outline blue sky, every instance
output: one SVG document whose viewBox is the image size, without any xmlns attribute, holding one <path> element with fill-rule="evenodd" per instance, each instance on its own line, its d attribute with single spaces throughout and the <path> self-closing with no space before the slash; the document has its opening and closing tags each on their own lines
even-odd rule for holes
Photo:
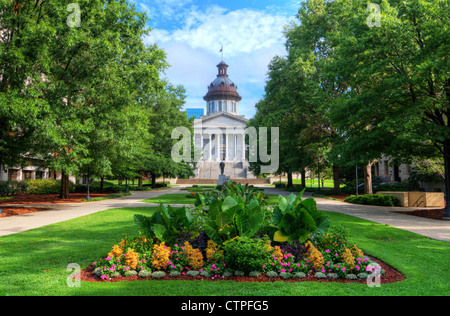
<svg viewBox="0 0 450 316">
<path fill-rule="evenodd" d="M 255 114 L 255 104 L 263 97 L 267 71 L 267 65 L 275 55 L 285 55 L 283 30 L 286 25 L 294 21 L 300 5 L 300 0 L 226 0 L 134 0 L 138 10 L 145 11 L 152 21 L 148 24 L 152 29 L 149 37 L 144 39 L 148 43 L 156 43 L 167 53 L 167 60 L 171 66 L 166 72 L 167 79 L 174 84 L 182 84 L 187 90 L 186 108 L 205 108 L 203 97 L 207 91 L 207 86 L 216 78 L 217 72 L 216 65 L 222 60 L 222 54 L 218 51 L 224 46 L 224 59 L 230 66 L 228 72 L 230 78 L 238 87 L 238 91 L 243 98 L 240 104 L 240 114 L 250 118 Z"/>
</svg>

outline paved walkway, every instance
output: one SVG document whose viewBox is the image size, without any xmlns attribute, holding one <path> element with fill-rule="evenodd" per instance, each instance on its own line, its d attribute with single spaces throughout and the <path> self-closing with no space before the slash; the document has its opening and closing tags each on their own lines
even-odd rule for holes
<svg viewBox="0 0 450 316">
<path fill-rule="evenodd" d="M 314 197 L 319 210 L 337 212 L 355 216 L 364 219 L 409 231 L 426 236 L 433 239 L 446 241 L 450 242 L 450 221 L 438 220 L 403 214 L 393 212 L 404 212 L 416 210 L 419 208 L 393 207 L 384 207 L 378 206 L 360 205 L 343 202 L 330 199 Z M 265 188 L 265 193 L 270 194 L 287 196 L 294 193 L 272 188 Z M 305 192 L 304 198 L 312 197 L 311 193 Z"/>
<path fill-rule="evenodd" d="M 25 231 L 47 225 L 64 221 L 83 216 L 109 209 L 132 207 L 148 207 L 157 206 L 157 204 L 144 203 L 139 201 L 167 194 L 186 192 L 187 191 L 180 191 L 181 187 L 175 187 L 156 191 L 142 191 L 132 192 L 132 195 L 119 198 L 93 202 L 54 204 L 46 204 L 32 205 L 35 207 L 50 208 L 50 210 L 0 218 L 0 236 L 8 235 Z M 1 207 L 7 208 L 6 204 Z M 23 207 L 26 205 L 15 205 Z"/>
<path fill-rule="evenodd" d="M 132 192 L 131 196 L 95 202 L 43 205 L 39 205 L 42 207 L 49 207 L 51 210 L 32 213 L 8 217 L 0 218 L 0 236 L 8 235 L 25 231 L 47 225 L 72 219 L 108 209 L 131 207 L 146 207 L 157 206 L 157 204 L 152 204 L 140 202 L 142 200 L 166 194 L 183 193 L 187 191 L 181 191 L 181 186 L 158 191 Z M 426 236 L 433 239 L 446 241 L 450 242 L 450 221 L 442 221 L 395 213 L 415 209 L 396 207 L 384 207 L 360 205 L 353 204 L 322 198 L 315 198 L 319 210 L 338 212 L 354 216 L 379 223 L 385 224 Z M 264 187 L 266 194 L 270 194 L 287 196 L 291 194 L 290 192 L 269 187 Z M 309 193 L 305 193 L 304 198 L 313 196 Z"/>
</svg>

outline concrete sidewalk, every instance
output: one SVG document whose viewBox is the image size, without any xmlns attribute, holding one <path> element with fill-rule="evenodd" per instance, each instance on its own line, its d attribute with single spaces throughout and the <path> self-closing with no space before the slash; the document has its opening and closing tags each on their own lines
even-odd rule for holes
<svg viewBox="0 0 450 316">
<path fill-rule="evenodd" d="M 179 193 L 187 191 L 180 191 L 181 187 L 175 187 L 162 190 L 154 191 L 143 191 L 131 192 L 133 195 L 118 198 L 94 202 L 54 204 L 45 204 L 35 205 L 35 207 L 50 208 L 50 210 L 0 218 L 0 236 L 3 236 L 26 231 L 32 229 L 76 218 L 109 209 L 132 207 L 148 207 L 157 206 L 157 204 L 144 203 L 139 201 L 167 194 Z"/>
<path fill-rule="evenodd" d="M 430 219 L 410 215 L 395 213 L 393 212 L 406 212 L 416 210 L 421 208 L 389 207 L 374 206 L 364 205 L 360 205 L 343 202 L 330 199 L 314 197 L 319 210 L 335 212 L 346 214 L 386 225 L 409 231 L 434 239 L 450 242 L 450 221 Z M 292 193 L 297 194 L 295 193 L 269 187 L 265 187 L 265 193 L 270 194 L 288 196 Z M 305 192 L 304 198 L 312 197 L 312 193 Z"/>
<path fill-rule="evenodd" d="M 157 191 L 132 192 L 131 196 L 95 202 L 47 205 L 51 210 L 8 217 L 0 218 L 0 236 L 8 235 L 25 231 L 47 225 L 72 219 L 108 209 L 132 207 L 150 207 L 159 205 L 139 202 L 143 200 L 167 194 L 186 193 L 186 191 L 180 191 L 183 186 Z M 329 199 L 313 197 L 316 201 L 319 210 L 337 212 L 354 216 L 375 222 L 406 230 L 438 240 L 450 242 L 450 221 L 445 221 L 423 218 L 415 216 L 393 213 L 398 211 L 403 212 L 416 209 L 397 207 L 385 207 L 361 205 L 352 204 Z M 269 187 L 263 187 L 266 194 L 280 195 L 287 196 L 293 193 Z M 304 198 L 312 197 L 311 193 L 305 193 Z M 180 205 L 172 205 L 176 207 Z"/>
</svg>

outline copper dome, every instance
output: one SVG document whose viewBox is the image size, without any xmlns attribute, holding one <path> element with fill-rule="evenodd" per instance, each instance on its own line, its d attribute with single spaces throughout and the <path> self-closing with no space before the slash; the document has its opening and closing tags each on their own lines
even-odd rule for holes
<svg viewBox="0 0 450 316">
<path fill-rule="evenodd" d="M 227 69 L 229 66 L 223 61 L 217 65 L 219 72 L 216 79 L 208 86 L 208 91 L 204 98 L 205 101 L 212 101 L 221 99 L 222 100 L 228 100 L 235 101 L 239 102 L 242 98 L 237 91 L 237 86 L 228 78 Z"/>
</svg>

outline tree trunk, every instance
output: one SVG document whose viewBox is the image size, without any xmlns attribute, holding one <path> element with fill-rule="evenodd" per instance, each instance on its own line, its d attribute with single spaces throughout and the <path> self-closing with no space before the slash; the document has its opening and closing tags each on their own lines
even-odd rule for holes
<svg viewBox="0 0 450 316">
<path fill-rule="evenodd" d="M 333 177 L 334 189 L 334 193 L 338 195 L 340 194 L 340 184 L 339 180 L 340 180 L 339 170 L 339 166 L 335 165 L 333 165 Z"/>
<path fill-rule="evenodd" d="M 444 219 L 449 219 L 450 221 L 450 194 L 449 196 L 450 190 L 450 177 L 449 173 L 450 169 L 450 139 L 446 139 L 444 142 L 444 161 L 445 183 L 445 201 L 446 205 L 445 208 L 445 212 L 443 216 Z"/>
<path fill-rule="evenodd" d="M 70 197 L 69 190 L 69 175 L 67 175 L 63 170 L 61 177 L 61 186 L 59 198 L 62 199 L 67 199 Z"/>
<path fill-rule="evenodd" d="M 138 187 L 143 187 L 143 181 L 142 177 L 139 177 L 138 180 Z"/>
<path fill-rule="evenodd" d="M 305 168 L 302 168 L 301 173 L 301 184 L 304 189 L 306 186 L 306 172 Z"/>
<path fill-rule="evenodd" d="M 287 174 L 288 179 L 287 186 L 289 188 L 293 186 L 293 183 L 292 174 L 293 173 L 289 172 Z"/>
<path fill-rule="evenodd" d="M 364 193 L 367 194 L 373 194 L 372 183 L 372 171 L 371 173 L 372 162 L 370 162 L 363 168 L 364 174 Z"/>
<path fill-rule="evenodd" d="M 156 175 L 152 174 L 151 178 L 152 176 L 152 188 L 155 189 L 156 189 Z"/>
<path fill-rule="evenodd" d="M 101 177 L 100 187 L 99 191 L 100 189 L 100 193 L 103 193 L 104 181 L 104 177 Z"/>
</svg>

